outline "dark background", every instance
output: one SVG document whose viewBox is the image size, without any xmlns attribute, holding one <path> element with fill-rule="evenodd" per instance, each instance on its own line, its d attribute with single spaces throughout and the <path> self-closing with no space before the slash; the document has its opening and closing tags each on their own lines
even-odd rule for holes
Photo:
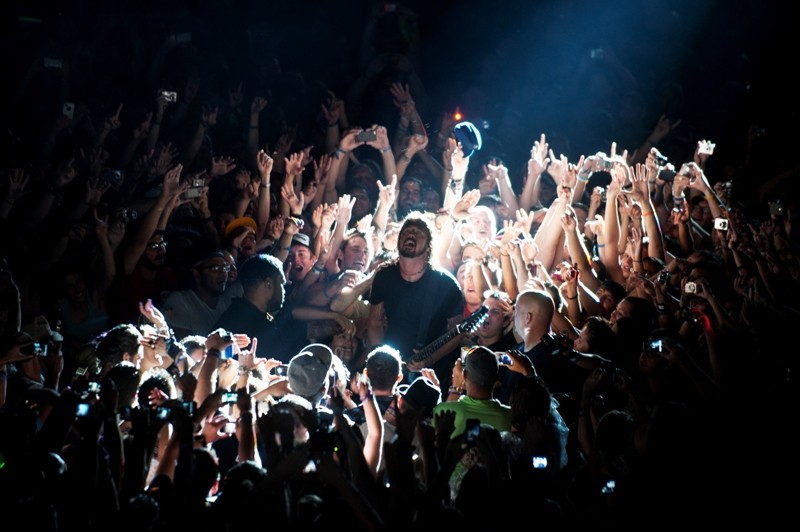
<svg viewBox="0 0 800 532">
<path fill-rule="evenodd" d="M 708 170 L 716 179 L 742 172 L 748 128 L 763 128 L 758 175 L 748 175 L 749 180 L 761 181 L 794 164 L 790 150 L 796 145 L 797 109 L 792 71 L 798 46 L 787 30 L 796 19 L 780 2 L 746 0 L 730 1 L 650 0 L 607 2 L 558 0 L 542 1 L 431 0 L 403 3 L 417 14 L 416 25 L 389 23 L 378 34 L 383 48 L 399 47 L 395 30 L 418 34 L 420 47 L 411 57 L 425 92 L 414 96 L 431 133 L 437 130 L 440 113 L 459 109 L 476 124 L 488 124 L 482 156 L 501 155 L 518 179 L 533 141 L 545 132 L 555 152 L 573 157 L 608 149 L 612 140 L 631 150 L 639 145 L 662 114 L 682 122 L 661 149 L 673 160 L 688 160 L 699 138 L 717 142 L 717 151 Z M 149 103 L 144 75 L 157 49 L 170 32 L 192 32 L 194 53 L 190 58 L 173 58 L 161 80 L 180 92 L 189 73 L 200 71 L 217 97 L 243 81 L 246 103 L 259 92 L 254 74 L 259 62 L 275 58 L 282 73 L 301 73 L 309 101 L 328 89 L 343 97 L 366 65 L 361 53 L 364 31 L 373 9 L 384 10 L 383 4 L 366 1 L 146 1 L 2 2 L 3 102 L 14 102 L 14 92 L 32 60 L 45 54 L 70 57 L 72 98 L 107 110 L 121 101 Z M 42 91 L 4 111 L 5 133 L 25 147 L 60 108 L 58 95 Z M 635 80 L 636 91 L 630 92 L 609 67 L 589 58 L 595 47 L 613 52 Z M 7 149 L 11 141 L 4 142 L 6 168 L 27 151 Z M 290 84 L 279 89 L 274 99 L 296 96 Z M 361 116 L 361 126 L 375 117 Z M 134 112 L 136 105 L 126 105 L 126 113 Z"/>
</svg>

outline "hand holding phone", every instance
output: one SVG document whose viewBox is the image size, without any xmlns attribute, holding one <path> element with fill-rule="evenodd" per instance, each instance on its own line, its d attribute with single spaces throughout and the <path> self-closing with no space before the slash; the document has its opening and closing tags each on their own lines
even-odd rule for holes
<svg viewBox="0 0 800 532">
<path fill-rule="evenodd" d="M 356 136 L 356 141 L 365 143 L 377 140 L 377 131 L 373 129 L 365 130 L 358 132 Z"/>
</svg>

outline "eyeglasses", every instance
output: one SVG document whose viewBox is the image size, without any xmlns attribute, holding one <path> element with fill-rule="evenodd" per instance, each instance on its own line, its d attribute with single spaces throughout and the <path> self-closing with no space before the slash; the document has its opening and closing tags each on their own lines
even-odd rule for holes
<svg viewBox="0 0 800 532">
<path fill-rule="evenodd" d="M 231 269 L 231 266 L 227 264 L 222 265 L 216 264 L 218 265 L 213 265 L 205 266 L 199 269 L 208 270 L 217 273 L 222 272 L 229 273 Z"/>
<path fill-rule="evenodd" d="M 156 242 L 148 243 L 147 246 L 150 249 L 155 249 L 162 248 L 166 249 L 166 248 L 168 244 L 166 241 L 160 241 Z"/>
</svg>

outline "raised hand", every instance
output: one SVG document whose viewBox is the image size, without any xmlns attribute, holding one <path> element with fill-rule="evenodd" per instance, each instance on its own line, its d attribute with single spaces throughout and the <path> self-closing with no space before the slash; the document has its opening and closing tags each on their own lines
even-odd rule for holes
<svg viewBox="0 0 800 532">
<path fill-rule="evenodd" d="M 303 152 L 302 151 L 298 152 L 292 153 L 289 157 L 284 159 L 285 163 L 285 174 L 291 176 L 296 176 L 301 174 L 303 170 L 303 166 L 302 162 L 303 158 Z"/>
<path fill-rule="evenodd" d="M 95 178 L 90 178 L 86 184 L 86 190 L 84 196 L 84 200 L 87 205 L 95 205 L 100 203 L 102 197 L 111 187 L 111 183 L 107 181 L 101 181 Z"/>
<path fill-rule="evenodd" d="M 261 178 L 261 185 L 268 185 L 274 162 L 274 160 L 267 154 L 265 150 L 262 149 L 257 152 L 256 159 L 258 172 Z"/>
<path fill-rule="evenodd" d="M 266 108 L 268 103 L 266 99 L 262 97 L 254 97 L 252 101 L 251 100 L 250 111 L 251 115 L 258 115 Z"/>
<path fill-rule="evenodd" d="M 457 220 L 462 220 L 467 218 L 471 209 L 477 205 L 481 195 L 480 191 L 476 189 L 472 189 L 463 194 L 463 195 L 453 207 L 451 214 L 451 216 Z"/>
<path fill-rule="evenodd" d="M 379 203 L 382 205 L 393 205 L 395 198 L 397 182 L 397 175 L 392 173 L 391 182 L 387 185 L 383 185 L 379 179 L 377 183 L 379 190 Z"/>
<path fill-rule="evenodd" d="M 14 203 L 26 194 L 25 188 L 30 179 L 30 175 L 26 174 L 22 168 L 14 168 L 9 175 L 9 184 L 7 188 L 5 202 Z"/>
<path fill-rule="evenodd" d="M 680 125 L 681 120 L 670 121 L 665 115 L 661 115 L 649 137 L 651 144 L 656 144 L 665 138 L 669 133 Z"/>
<path fill-rule="evenodd" d="M 520 228 L 521 232 L 526 236 L 529 236 L 531 229 L 535 216 L 533 212 L 525 209 L 519 208 L 516 212 L 516 221 L 515 225 Z"/>
<path fill-rule="evenodd" d="M 216 157 L 212 157 L 210 171 L 213 176 L 218 176 L 225 175 L 234 170 L 237 166 L 233 158 L 229 156 L 218 156 Z"/>
<path fill-rule="evenodd" d="M 120 117 L 121 112 L 123 107 L 123 103 L 120 103 L 115 113 L 108 115 L 105 119 L 103 123 L 103 128 L 107 130 L 112 131 L 117 129 L 121 126 Z"/>
<path fill-rule="evenodd" d="M 286 201 L 290 208 L 290 213 L 301 213 L 303 209 L 305 200 L 303 192 L 301 191 L 299 196 L 295 193 L 293 184 L 287 182 L 282 185 L 281 190 L 282 198 Z"/>
<path fill-rule="evenodd" d="M 408 84 L 402 84 L 398 82 L 394 82 L 390 88 L 394 104 L 399 110 L 401 115 L 409 119 L 413 116 L 415 109 L 415 103 L 411 95 Z"/>
<path fill-rule="evenodd" d="M 528 163 L 528 175 L 539 175 L 544 172 L 550 163 L 551 159 L 547 157 L 549 150 L 549 146 L 546 141 L 546 137 L 544 133 L 542 133 L 539 140 L 534 142 L 532 149 L 531 147 L 530 157 Z"/>
<path fill-rule="evenodd" d="M 551 148 L 549 151 L 550 157 L 550 163 L 547 168 L 547 172 L 554 180 L 557 186 L 560 186 L 566 175 L 568 165 L 568 161 L 566 156 L 562 154 L 559 158 L 556 158 Z"/>
<path fill-rule="evenodd" d="M 356 201 L 356 198 L 352 197 L 348 194 L 343 194 L 338 201 L 337 222 L 337 227 L 341 227 L 346 228 L 349 224 L 352 214 L 352 209 Z"/>
</svg>

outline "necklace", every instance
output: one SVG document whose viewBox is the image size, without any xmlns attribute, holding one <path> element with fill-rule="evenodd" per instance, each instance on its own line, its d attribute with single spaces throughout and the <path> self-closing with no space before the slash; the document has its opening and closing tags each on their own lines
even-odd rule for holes
<svg viewBox="0 0 800 532">
<path fill-rule="evenodd" d="M 427 268 L 427 264 L 424 264 L 422 268 L 419 270 L 415 272 L 411 273 L 407 273 L 403 271 L 402 267 L 400 268 L 401 276 L 405 278 L 414 277 L 423 273 Z"/>
</svg>

